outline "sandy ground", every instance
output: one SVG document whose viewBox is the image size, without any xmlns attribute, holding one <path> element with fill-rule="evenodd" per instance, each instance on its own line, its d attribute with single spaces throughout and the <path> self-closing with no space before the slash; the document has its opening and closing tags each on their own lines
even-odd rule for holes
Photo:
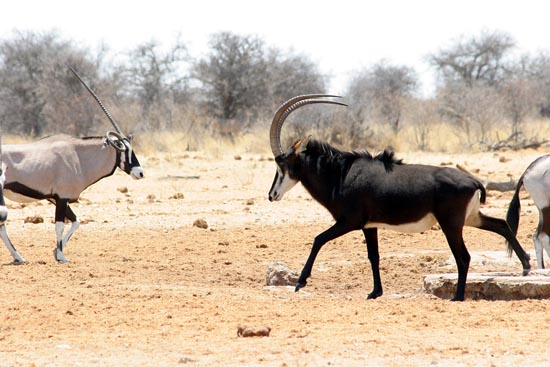
<svg viewBox="0 0 550 367">
<path fill-rule="evenodd" d="M 266 157 L 248 155 L 211 159 L 198 153 L 141 157 L 147 178 L 137 182 L 119 171 L 88 189 L 73 209 L 84 223 L 71 240 L 65 253 L 70 262 L 63 265 L 55 263 L 52 252 L 55 240 L 52 205 L 45 203 L 26 205 L 10 204 L 8 233 L 28 264 L 15 267 L 6 248 L 0 252 L 0 366 L 447 366 L 509 366 L 550 364 L 550 351 L 545 331 L 550 323 L 550 300 L 449 302 L 423 293 L 423 275 L 448 271 L 449 249 L 441 232 L 435 229 L 422 234 L 402 234 L 380 230 L 381 271 L 386 294 L 375 301 L 364 300 L 372 288 L 372 277 L 361 232 L 351 233 L 326 245 L 320 253 L 307 287 L 295 294 L 292 287 L 266 287 L 265 273 L 269 264 L 279 260 L 300 271 L 306 259 L 314 236 L 334 223 L 328 213 L 298 185 L 281 202 L 271 203 L 266 198 L 276 166 Z M 516 179 L 541 150 L 516 153 L 461 155 L 401 154 L 405 161 L 437 164 L 463 164 L 483 178 L 506 181 L 511 174 Z M 465 240 L 470 251 L 505 251 L 504 241 L 496 235 L 465 228 Z M 538 220 L 536 209 L 525 194 L 518 238 L 526 250 L 533 254 L 532 233 Z M 503 218 L 512 193 L 490 192 L 483 212 Z M 238 338 L 238 326 L 271 326 L 271 336 L 262 338 Z M 522 270 L 518 263 L 511 261 L 501 267 L 475 265 L 471 271 Z M 23 223 L 26 216 L 43 216 L 44 224 Z M 193 227 L 194 220 L 204 218 L 209 229 Z"/>
</svg>

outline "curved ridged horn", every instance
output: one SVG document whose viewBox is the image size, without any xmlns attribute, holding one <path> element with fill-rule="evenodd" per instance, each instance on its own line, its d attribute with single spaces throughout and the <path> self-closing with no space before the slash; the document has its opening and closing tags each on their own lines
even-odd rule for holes
<svg viewBox="0 0 550 367">
<path fill-rule="evenodd" d="M 116 122 L 114 120 L 103 104 L 98 97 L 82 78 L 80 76 L 72 66 L 68 65 L 67 64 L 68 67 L 84 86 L 98 103 L 101 108 L 104 112 L 112 124 L 115 129 L 120 135 L 124 136 L 120 128 Z"/>
<path fill-rule="evenodd" d="M 270 143 L 272 151 L 275 157 L 284 154 L 280 140 L 281 129 L 285 120 L 291 112 L 304 105 L 318 103 L 335 104 L 345 106 L 348 104 L 330 100 L 320 99 L 317 98 L 340 98 L 342 96 L 321 94 L 308 94 L 306 95 L 300 95 L 290 99 L 283 103 L 276 111 L 270 129 Z"/>
</svg>

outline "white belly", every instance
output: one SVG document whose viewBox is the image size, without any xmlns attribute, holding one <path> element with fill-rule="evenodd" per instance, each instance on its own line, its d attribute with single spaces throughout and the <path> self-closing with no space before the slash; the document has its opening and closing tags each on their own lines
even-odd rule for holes
<svg viewBox="0 0 550 367">
<path fill-rule="evenodd" d="M 437 222 L 435 218 L 432 214 L 429 214 L 424 217 L 418 221 L 414 222 L 406 223 L 398 225 L 393 225 L 382 223 L 371 222 L 366 225 L 365 228 L 383 228 L 392 230 L 400 232 L 413 233 L 423 232 L 431 228 Z"/>
</svg>

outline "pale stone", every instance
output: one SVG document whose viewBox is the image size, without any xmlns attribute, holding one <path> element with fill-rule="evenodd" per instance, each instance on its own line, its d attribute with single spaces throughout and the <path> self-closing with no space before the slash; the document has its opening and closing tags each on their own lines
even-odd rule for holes
<svg viewBox="0 0 550 367">
<path fill-rule="evenodd" d="M 297 283 L 299 275 L 297 271 L 293 270 L 286 264 L 282 262 L 274 262 L 269 265 L 266 276 L 266 282 L 268 286 L 286 286 L 291 285 L 293 286 Z"/>
<path fill-rule="evenodd" d="M 534 270 L 527 276 L 521 276 L 521 271 L 513 272 L 469 273 L 467 278 L 465 298 L 470 299 L 503 300 L 517 300 L 533 298 L 536 299 L 545 299 L 550 298 L 550 269 Z M 458 273 L 441 274 L 427 275 L 424 279 L 424 287 L 427 292 L 441 298 L 449 299 L 453 297 L 456 291 Z"/>
</svg>

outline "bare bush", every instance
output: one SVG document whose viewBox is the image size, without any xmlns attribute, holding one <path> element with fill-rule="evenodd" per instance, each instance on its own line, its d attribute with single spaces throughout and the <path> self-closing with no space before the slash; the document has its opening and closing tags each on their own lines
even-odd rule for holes
<svg viewBox="0 0 550 367">
<path fill-rule="evenodd" d="M 351 113 L 357 121 L 380 121 L 382 125 L 390 127 L 391 131 L 397 135 L 402 125 L 406 104 L 410 101 L 418 86 L 416 72 L 411 68 L 404 66 L 399 66 L 389 65 L 383 61 L 358 74 L 351 82 L 347 93 L 351 102 Z"/>
<path fill-rule="evenodd" d="M 23 32 L 15 32 L 13 38 L 0 41 L 0 121 L 9 132 L 33 136 L 40 136 L 47 132 L 64 132 L 76 135 L 93 131 L 100 122 L 96 115 L 101 112 L 87 103 L 81 103 L 84 95 L 78 81 L 69 72 L 66 64 L 70 63 L 91 78 L 96 77 L 100 59 L 93 63 L 85 50 L 79 49 L 70 42 L 63 40 L 54 32 L 43 33 Z M 92 102 L 88 94 L 85 100 Z"/>
<path fill-rule="evenodd" d="M 137 101 L 141 108 L 141 129 L 149 131 L 163 129 L 171 129 L 178 123 L 175 114 L 180 106 L 189 103 L 190 96 L 187 76 L 184 71 L 189 59 L 185 45 L 178 40 L 168 51 L 162 52 L 160 43 L 153 40 L 142 44 L 130 51 L 128 64 L 124 69 L 126 76 L 127 84 L 126 88 L 131 96 Z"/>
<path fill-rule="evenodd" d="M 424 100 L 417 100 L 413 103 L 409 103 L 408 112 L 409 121 L 412 126 L 414 133 L 414 139 L 416 146 L 416 148 L 423 151 L 430 150 L 430 142 L 436 137 L 433 130 L 435 125 L 439 120 L 438 109 L 439 111 L 439 106 L 436 100 L 432 99 L 428 99 Z"/>
<path fill-rule="evenodd" d="M 453 85 L 441 90 L 438 96 L 441 104 L 441 112 L 458 132 L 463 133 L 466 139 L 467 146 L 471 148 L 475 145 L 485 146 L 492 143 L 495 137 L 490 136 L 492 129 L 500 122 L 504 121 L 503 116 L 502 97 L 497 93 L 496 89 L 486 85 L 475 85 L 471 86 L 459 85 Z"/>
<path fill-rule="evenodd" d="M 494 32 L 484 31 L 478 36 L 473 36 L 469 38 L 462 37 L 454 41 L 452 45 L 433 54 L 428 57 L 428 61 L 438 70 L 446 82 L 456 83 L 458 82 L 472 88 L 482 82 L 488 85 L 495 85 L 504 78 L 505 72 L 505 68 L 504 61 L 511 51 L 515 46 L 515 42 L 511 36 L 504 32 Z"/>
</svg>

